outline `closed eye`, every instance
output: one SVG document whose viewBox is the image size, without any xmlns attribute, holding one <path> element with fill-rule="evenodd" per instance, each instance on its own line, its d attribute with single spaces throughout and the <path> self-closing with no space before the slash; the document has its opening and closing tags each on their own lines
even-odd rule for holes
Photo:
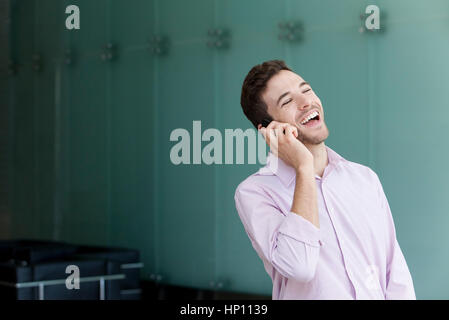
<svg viewBox="0 0 449 320">
<path fill-rule="evenodd" d="M 307 93 L 308 92 L 312 89 L 310 88 L 304 91 L 303 92 L 303 93 Z"/>
<path fill-rule="evenodd" d="M 281 105 L 283 106 L 287 104 L 293 100 L 291 99 L 288 100 L 284 103 Z"/>
</svg>

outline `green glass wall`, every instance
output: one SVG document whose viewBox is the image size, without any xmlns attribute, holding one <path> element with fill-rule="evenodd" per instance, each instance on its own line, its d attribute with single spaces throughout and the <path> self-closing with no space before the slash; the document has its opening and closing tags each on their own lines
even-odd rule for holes
<svg viewBox="0 0 449 320">
<path fill-rule="evenodd" d="M 396 225 L 398 239 L 408 263 L 419 299 L 449 298 L 449 257 L 447 177 L 444 166 L 449 154 L 444 142 L 449 131 L 448 94 L 449 4 L 445 1 L 397 1 L 213 0 L 132 0 L 14 0 L 12 4 L 12 58 L 19 63 L 18 73 L 9 78 L 15 93 L 13 101 L 13 210 L 11 234 L 15 237 L 31 237 L 93 244 L 126 246 L 139 249 L 145 266 L 141 273 L 144 279 L 157 278 L 164 283 L 203 288 L 271 295 L 271 281 L 245 233 L 234 206 L 234 191 L 239 182 L 258 169 L 259 165 L 173 165 L 170 160 L 170 133 L 177 128 L 184 128 L 192 134 L 192 122 L 199 119 L 203 131 L 208 128 L 226 129 L 251 128 L 240 108 L 240 91 L 243 78 L 253 65 L 275 58 L 281 59 L 310 82 L 323 102 L 330 134 L 327 144 L 347 159 L 367 165 L 378 173 L 389 201 Z M 380 6 L 382 32 L 358 32 L 363 22 L 360 17 L 369 3 Z M 280 22 L 301 21 L 304 28 L 301 42 L 290 42 L 278 39 Z M 208 47 L 208 31 L 214 28 L 229 30 L 230 46 L 220 49 Z M 78 4 L 81 14 L 81 30 L 65 30 L 65 7 L 70 4 Z M 163 55 L 152 54 L 150 38 L 155 34 L 168 38 L 168 51 Z M 110 42 L 115 54 L 112 60 L 103 60 L 101 56 Z M 38 70 L 39 60 L 32 60 L 37 53 L 42 59 Z M 71 64 L 65 61 L 70 48 Z"/>
</svg>

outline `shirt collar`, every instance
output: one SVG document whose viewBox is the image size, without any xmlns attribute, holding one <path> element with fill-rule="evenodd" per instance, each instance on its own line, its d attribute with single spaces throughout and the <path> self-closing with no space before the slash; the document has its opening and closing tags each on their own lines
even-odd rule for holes
<svg viewBox="0 0 449 320">
<path fill-rule="evenodd" d="M 295 170 L 290 166 L 286 164 L 283 160 L 277 157 L 270 151 L 267 157 L 267 162 L 265 167 L 261 168 L 259 172 L 262 174 L 265 173 L 271 173 L 277 175 L 284 184 L 288 186 L 292 183 L 296 176 Z M 343 157 L 327 146 L 325 146 L 327 152 L 328 158 L 328 165 L 323 173 L 323 179 L 332 168 L 335 167 L 341 162 L 347 161 Z M 321 180 L 322 178 L 317 175 L 315 177 Z"/>
</svg>

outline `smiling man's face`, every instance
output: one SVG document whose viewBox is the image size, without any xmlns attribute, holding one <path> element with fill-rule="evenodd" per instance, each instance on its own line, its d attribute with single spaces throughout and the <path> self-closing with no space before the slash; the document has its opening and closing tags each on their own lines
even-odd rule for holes
<svg viewBox="0 0 449 320">
<path fill-rule="evenodd" d="M 320 99 L 316 95 L 309 84 L 296 73 L 286 70 L 281 70 L 268 81 L 266 88 L 262 94 L 262 98 L 265 102 L 267 106 L 267 112 L 274 120 L 279 122 L 290 123 L 298 128 L 298 139 L 305 144 L 319 144 L 328 138 L 329 132 L 324 120 L 324 113 Z"/>
</svg>

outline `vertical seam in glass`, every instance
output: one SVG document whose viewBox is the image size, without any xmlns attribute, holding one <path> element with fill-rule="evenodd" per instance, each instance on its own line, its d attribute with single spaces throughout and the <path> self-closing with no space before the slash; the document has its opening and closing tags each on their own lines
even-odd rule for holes
<svg viewBox="0 0 449 320">
<path fill-rule="evenodd" d="M 106 212 L 107 220 L 106 241 L 108 245 L 111 245 L 111 220 L 112 222 L 111 214 L 112 216 L 111 207 L 111 189 L 112 191 L 111 182 L 112 184 L 111 175 L 111 132 L 111 107 L 110 105 L 111 101 L 110 97 L 111 93 L 111 66 L 108 62 L 106 65 L 106 83 L 105 102 L 106 124 L 106 157 L 107 193 L 107 205 Z M 106 9 L 106 37 L 108 42 L 111 41 L 110 36 L 111 36 L 110 27 L 111 4 L 110 0 L 105 3 Z"/>
<path fill-rule="evenodd" d="M 281 41 L 281 45 L 283 46 L 285 58 L 288 66 L 292 61 L 291 60 L 291 55 L 290 45 L 289 47 L 288 43 L 282 43 Z M 286 0 L 285 3 L 285 15 L 287 19 L 287 20 L 291 19 L 291 4 L 290 0 Z"/>
<path fill-rule="evenodd" d="M 218 280 L 219 270 L 217 270 L 219 265 L 221 265 L 217 263 L 218 255 L 218 249 L 219 233 L 218 222 L 220 215 L 219 211 L 221 207 L 218 203 L 220 198 L 219 197 L 219 185 L 218 181 L 219 175 L 219 168 L 217 164 L 214 164 L 214 207 L 215 214 L 214 215 L 214 228 L 213 232 L 214 238 L 214 254 L 212 258 L 213 260 L 213 278 L 215 284 Z M 218 84 L 219 80 L 218 73 L 219 68 L 218 59 L 218 55 L 216 49 L 213 52 L 213 69 L 214 98 L 213 100 L 214 106 L 213 110 L 214 114 L 214 124 L 216 128 L 219 128 L 219 120 L 218 113 L 220 109 L 219 107 L 218 90 Z M 217 28 L 218 20 L 218 1 L 214 0 L 213 4 L 214 8 L 214 20 L 213 22 L 214 28 Z"/>
<path fill-rule="evenodd" d="M 160 154 L 159 153 L 160 144 L 159 137 L 159 127 L 158 123 L 159 121 L 158 102 L 159 98 L 158 93 L 158 78 L 159 74 L 157 57 L 152 56 L 154 69 L 153 76 L 153 92 L 154 96 L 153 105 L 153 141 L 154 167 L 153 192 L 154 206 L 153 217 L 154 251 L 155 263 L 154 268 L 156 273 L 159 273 L 160 262 L 159 251 L 159 216 L 160 212 L 159 193 L 160 178 L 159 171 L 160 168 L 159 161 Z M 155 34 L 159 34 L 159 18 L 158 20 L 159 11 L 158 0 L 154 0 L 153 3 L 154 31 Z"/>
<path fill-rule="evenodd" d="M 71 80 L 72 79 L 69 72 L 66 81 L 67 96 L 66 99 L 66 127 L 65 156 L 66 165 L 65 170 L 66 170 L 65 181 L 65 189 L 64 200 L 65 202 L 64 207 L 65 211 L 64 214 L 69 214 L 71 210 L 71 155 L 71 145 L 70 147 L 71 139 L 71 129 L 70 112 L 72 103 L 71 96 L 72 91 Z M 72 32 L 65 33 L 68 34 L 68 43 L 71 50 L 72 44 L 73 46 Z M 66 0 L 66 4 L 70 3 L 68 2 L 71 0 Z M 65 235 L 65 232 L 62 233 Z"/>
<path fill-rule="evenodd" d="M 38 114 L 37 110 L 38 98 L 37 100 L 38 92 L 38 87 L 39 81 L 36 81 L 38 75 L 34 71 L 33 78 L 33 103 L 32 101 L 33 109 L 33 141 L 34 179 L 34 195 L 33 218 L 33 233 L 32 233 L 34 237 L 39 236 L 41 231 L 41 219 L 38 219 L 39 215 L 40 215 L 38 210 L 39 206 L 39 197 L 38 176 L 39 172 L 38 141 L 39 134 L 38 133 Z M 32 54 L 35 55 L 36 45 L 37 41 L 36 38 L 39 33 L 38 31 L 39 27 L 39 14 L 37 11 L 38 6 L 36 4 L 37 0 L 33 4 L 34 24 L 33 37 Z"/>
<path fill-rule="evenodd" d="M 15 140 L 15 104 L 16 80 L 14 76 L 12 78 L 8 93 L 9 95 L 9 108 L 10 112 L 9 117 L 10 129 L 9 127 L 10 133 L 9 138 L 10 140 L 8 148 L 9 148 L 10 154 L 9 162 L 10 166 L 10 183 L 11 191 L 9 194 L 9 229 L 8 236 L 16 233 L 14 225 L 13 214 L 15 211 L 15 189 L 16 185 L 15 180 L 15 160 L 14 162 L 15 154 L 14 142 Z M 8 4 L 8 19 L 9 23 L 8 28 L 8 33 L 9 55 L 11 62 L 12 60 L 16 61 L 15 57 L 13 57 L 14 53 L 13 42 L 12 38 L 13 34 L 13 24 L 12 20 L 14 0 L 10 0 Z"/>
<path fill-rule="evenodd" d="M 61 114 L 61 65 L 57 60 L 55 63 L 55 67 L 54 92 L 54 110 L 55 114 L 54 119 L 55 123 L 54 136 L 54 165 L 53 169 L 54 173 L 53 182 L 54 183 L 53 188 L 54 193 L 53 196 L 53 232 L 52 238 L 55 240 L 60 240 L 60 233 L 61 219 L 60 204 L 59 199 L 61 190 L 59 186 L 60 182 L 61 145 L 60 141 L 61 133 L 61 126 L 60 124 Z"/>
</svg>

